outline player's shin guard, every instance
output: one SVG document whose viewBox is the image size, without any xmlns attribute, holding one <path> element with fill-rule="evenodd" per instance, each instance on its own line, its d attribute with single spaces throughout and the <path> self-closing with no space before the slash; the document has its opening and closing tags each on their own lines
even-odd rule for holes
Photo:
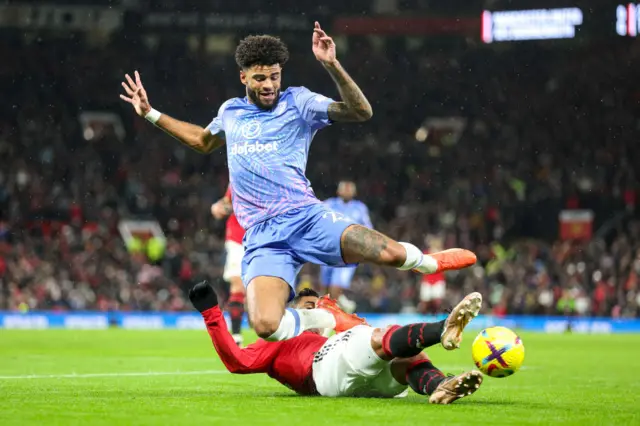
<svg viewBox="0 0 640 426">
<path fill-rule="evenodd" d="M 228 311 L 230 316 L 231 322 L 231 328 L 232 334 L 236 335 L 241 333 L 241 327 L 242 321 L 244 314 L 244 293 L 240 292 L 235 292 L 230 295 L 228 303 Z"/>
<path fill-rule="evenodd" d="M 426 359 L 415 362 L 407 368 L 406 379 L 410 386 L 416 393 L 426 395 L 431 395 L 445 378 L 444 374 L 432 364 L 430 360 Z"/>
<path fill-rule="evenodd" d="M 418 354 L 425 348 L 440 343 L 442 333 L 445 322 L 444 320 L 436 323 L 416 323 L 401 327 L 392 327 L 384 335 L 382 344 L 384 352 L 389 356 L 406 358 L 414 356 Z"/>
</svg>

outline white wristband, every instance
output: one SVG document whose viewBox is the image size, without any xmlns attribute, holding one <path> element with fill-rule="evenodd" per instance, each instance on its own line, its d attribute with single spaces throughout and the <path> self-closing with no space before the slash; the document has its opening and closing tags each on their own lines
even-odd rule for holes
<svg viewBox="0 0 640 426">
<path fill-rule="evenodd" d="M 158 111 L 152 108 L 145 116 L 145 119 L 154 124 L 157 122 L 162 114 Z"/>
</svg>

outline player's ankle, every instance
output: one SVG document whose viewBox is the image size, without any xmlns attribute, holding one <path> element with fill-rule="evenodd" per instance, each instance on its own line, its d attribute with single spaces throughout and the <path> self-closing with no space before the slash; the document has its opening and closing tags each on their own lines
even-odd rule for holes
<svg viewBox="0 0 640 426">
<path fill-rule="evenodd" d="M 401 270 L 415 270 L 421 273 L 428 274 L 436 272 L 438 268 L 438 263 L 434 258 L 428 255 L 424 255 L 420 249 L 414 245 L 409 243 L 401 242 L 399 244 L 405 248 L 406 252 L 406 259 L 402 266 L 397 268 Z"/>
<path fill-rule="evenodd" d="M 410 386 L 416 393 L 426 395 L 431 395 L 446 378 L 444 374 L 432 364 L 430 360 L 425 360 L 422 362 L 416 363 L 407 370 L 406 379 Z"/>
</svg>

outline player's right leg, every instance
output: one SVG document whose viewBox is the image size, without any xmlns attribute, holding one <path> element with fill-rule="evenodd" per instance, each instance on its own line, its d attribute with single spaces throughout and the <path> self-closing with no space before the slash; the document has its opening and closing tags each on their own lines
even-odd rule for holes
<svg viewBox="0 0 640 426">
<path fill-rule="evenodd" d="M 278 262 L 278 259 L 283 260 L 281 256 L 267 256 L 261 260 L 251 262 L 249 267 L 243 274 L 244 279 L 249 283 L 246 290 L 248 315 L 254 329 L 261 338 L 272 341 L 286 340 L 300 335 L 303 331 L 314 328 L 323 329 L 327 328 L 332 329 L 337 325 L 333 315 L 325 310 L 317 309 L 312 310 L 287 308 L 286 304 L 294 296 L 293 287 L 299 266 Z M 275 275 L 271 276 L 263 275 L 256 271 L 262 271 Z"/>
<path fill-rule="evenodd" d="M 419 354 L 424 349 L 439 343 L 447 350 L 459 348 L 462 338 L 462 332 L 472 319 L 478 315 L 482 304 L 482 297 L 480 293 L 474 292 L 469 294 L 453 308 L 447 318 L 441 321 L 432 323 L 416 323 L 403 326 L 390 326 L 385 329 L 375 329 L 371 338 L 371 346 L 379 358 L 390 361 L 395 358 L 408 358 Z M 331 312 L 338 324 L 346 323 L 355 316 L 343 312 L 334 300 L 323 297 L 317 303 L 318 308 Z"/>
</svg>

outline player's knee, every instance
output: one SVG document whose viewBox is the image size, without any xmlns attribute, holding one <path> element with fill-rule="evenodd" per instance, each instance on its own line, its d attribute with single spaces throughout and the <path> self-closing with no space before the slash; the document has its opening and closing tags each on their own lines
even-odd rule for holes
<svg viewBox="0 0 640 426">
<path fill-rule="evenodd" d="M 253 319 L 252 322 L 254 330 L 260 338 L 266 339 L 274 334 L 278 329 L 281 319 L 281 318 L 258 317 Z"/>
</svg>

